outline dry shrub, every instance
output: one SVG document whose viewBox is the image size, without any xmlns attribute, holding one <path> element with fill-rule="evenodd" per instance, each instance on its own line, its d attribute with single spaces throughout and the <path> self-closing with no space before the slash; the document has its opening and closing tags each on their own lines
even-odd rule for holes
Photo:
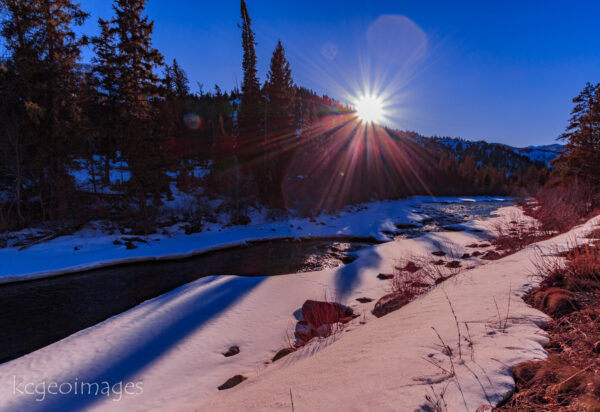
<svg viewBox="0 0 600 412">
<path fill-rule="evenodd" d="M 513 369 L 516 385 L 516 393 L 498 410 L 511 411 L 600 411 L 600 247 L 583 244 L 571 247 L 568 252 L 560 254 L 556 253 L 546 256 L 539 254 L 534 263 L 534 271 L 537 276 L 546 275 L 539 288 L 528 296 L 527 300 L 551 315 L 553 319 L 545 327 L 550 339 L 545 348 L 550 356 L 546 360 L 527 362 L 518 365 Z"/>
<path fill-rule="evenodd" d="M 576 179 L 572 179 L 567 185 L 556 182 L 549 184 L 538 192 L 536 196 L 536 202 L 529 202 L 524 205 L 525 213 L 540 221 L 544 230 L 557 232 L 561 233 L 567 231 L 574 226 L 590 216 L 594 213 L 594 189 L 589 183 Z"/>
<path fill-rule="evenodd" d="M 518 251 L 533 243 L 550 237 L 552 233 L 547 231 L 543 231 L 539 224 L 528 219 L 524 219 L 522 215 L 516 211 L 504 217 L 497 220 L 492 226 L 497 236 L 492 242 L 495 247 L 496 251 L 490 251 L 486 254 L 488 259 L 496 259 Z"/>
<path fill-rule="evenodd" d="M 600 226 L 598 226 L 595 228 L 589 233 L 585 236 L 589 239 L 593 239 L 595 240 L 600 239 Z"/>
<path fill-rule="evenodd" d="M 565 288 L 573 292 L 577 292 L 600 289 L 600 245 L 592 245 L 586 244 L 573 247 L 567 252 L 556 256 L 565 259 L 561 262 L 556 258 L 546 258 L 540 255 L 534 263 L 539 276 L 544 276 L 540 285 L 540 289 L 555 287 Z"/>
<path fill-rule="evenodd" d="M 450 278 L 455 276 L 463 270 L 461 263 L 455 259 L 453 253 L 450 253 L 433 261 L 430 256 L 422 255 L 411 255 L 405 258 L 399 259 L 394 270 L 394 277 L 392 280 L 392 291 L 410 296 L 415 296 L 422 293 L 423 289 L 440 283 Z"/>
<path fill-rule="evenodd" d="M 561 288 L 552 287 L 550 288 L 536 291 L 531 294 L 531 298 L 532 306 L 538 308 L 554 317 L 559 317 L 570 313 L 578 309 L 574 299 L 573 293 L 568 290 Z"/>
</svg>

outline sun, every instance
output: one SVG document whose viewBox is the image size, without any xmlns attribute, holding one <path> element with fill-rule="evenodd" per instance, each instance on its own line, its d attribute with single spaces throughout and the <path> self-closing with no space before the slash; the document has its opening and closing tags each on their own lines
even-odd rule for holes
<svg viewBox="0 0 600 412">
<path fill-rule="evenodd" d="M 358 98 L 355 104 L 356 113 L 359 119 L 364 123 L 380 122 L 383 120 L 384 114 L 383 106 L 381 98 L 371 95 L 365 95 L 359 98 Z"/>
</svg>

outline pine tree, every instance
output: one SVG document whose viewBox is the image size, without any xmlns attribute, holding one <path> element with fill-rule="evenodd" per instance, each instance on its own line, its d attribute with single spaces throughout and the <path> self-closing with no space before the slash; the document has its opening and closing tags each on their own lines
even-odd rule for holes
<svg viewBox="0 0 600 412">
<path fill-rule="evenodd" d="M 179 65 L 175 58 L 171 66 L 167 65 L 165 69 L 165 83 L 167 90 L 167 94 L 175 96 L 180 99 L 185 99 L 190 93 L 189 85 L 189 81 L 185 72 Z"/>
<path fill-rule="evenodd" d="M 292 157 L 297 144 L 294 116 L 295 100 L 295 88 L 292 78 L 291 69 L 280 40 L 273 53 L 267 78 L 264 88 L 264 93 L 266 100 L 265 128 L 266 134 L 265 156 L 267 164 L 268 182 L 265 186 L 267 197 L 272 206 L 284 208 L 283 199 L 283 186 L 288 165 Z"/>
<path fill-rule="evenodd" d="M 242 65 L 243 69 L 243 77 L 240 112 L 238 117 L 239 131 L 239 157 L 242 162 L 248 162 L 252 158 L 262 154 L 261 145 L 262 135 L 261 130 L 262 108 L 263 107 L 260 88 L 260 84 L 257 75 L 257 59 L 255 49 L 256 42 L 254 33 L 251 27 L 251 19 L 249 15 L 245 1 L 241 0 L 241 15 L 242 23 L 240 27 L 242 31 L 243 61 Z"/>
<path fill-rule="evenodd" d="M 122 133 L 123 142 L 121 146 L 131 172 L 131 180 L 129 184 L 132 193 L 138 198 L 140 211 L 146 217 L 146 196 L 149 192 L 158 203 L 162 192 L 169 192 L 168 182 L 163 169 L 160 152 L 161 136 L 157 133 L 155 121 L 158 107 L 152 99 L 159 92 L 159 79 L 155 70 L 163 64 L 163 57 L 152 45 L 151 36 L 154 24 L 143 14 L 146 0 L 116 0 L 112 8 L 116 14 L 112 21 L 112 31 L 116 36 L 117 57 L 116 62 L 119 74 L 117 80 L 118 100 L 120 104 L 119 123 Z"/>
<path fill-rule="evenodd" d="M 574 176 L 595 185 L 600 184 L 600 84 L 592 84 L 588 83 L 579 95 L 572 100 L 575 104 L 567 130 L 558 138 L 567 141 L 564 151 L 554 164 L 564 177 Z"/>
<path fill-rule="evenodd" d="M 27 150 L 29 161 L 28 167 L 32 168 L 39 183 L 39 199 L 43 218 L 56 216 L 54 212 L 59 211 L 64 216 L 69 205 L 66 196 L 73 186 L 73 182 L 67 171 L 69 148 L 74 146 L 80 138 L 78 127 L 81 119 L 80 102 L 75 98 L 81 85 L 82 74 L 77 71 L 82 46 L 87 43 L 87 38 L 76 34 L 72 27 L 82 25 L 87 16 L 73 0 L 2 0 L 2 5 L 8 17 L 2 24 L 2 33 L 8 53 L 9 71 L 13 74 L 10 78 L 13 103 L 18 106 L 15 111 L 17 117 L 21 116 L 21 126 L 14 132 L 20 135 L 14 139 L 19 151 Z M 18 169 L 24 166 L 20 158 Z"/>
<path fill-rule="evenodd" d="M 119 104 L 119 91 L 118 87 L 119 77 L 115 33 L 112 29 L 109 21 L 99 19 L 100 35 L 92 39 L 95 55 L 93 62 L 94 85 L 96 89 L 96 100 L 91 109 L 95 109 L 91 117 L 97 137 L 94 147 L 104 157 L 103 178 L 104 184 L 110 184 L 110 160 L 116 158 L 116 153 L 119 149 L 117 136 L 120 131 L 117 127 Z"/>
</svg>

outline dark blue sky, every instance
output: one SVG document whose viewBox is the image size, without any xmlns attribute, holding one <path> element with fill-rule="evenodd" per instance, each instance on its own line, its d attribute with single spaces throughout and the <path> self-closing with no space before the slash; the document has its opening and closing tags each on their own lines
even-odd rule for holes
<svg viewBox="0 0 600 412">
<path fill-rule="evenodd" d="M 296 83 L 341 99 L 356 95 L 363 86 L 382 90 L 389 101 L 388 123 L 397 128 L 413 130 L 425 135 L 455 136 L 475 140 L 483 139 L 519 146 L 551 143 L 564 130 L 572 105 L 570 100 L 589 81 L 600 82 L 600 1 L 416 1 L 312 0 L 292 1 L 270 0 L 247 0 L 258 42 L 259 76 L 264 81 L 270 57 L 277 41 L 281 39 L 287 51 Z M 194 90 L 198 81 L 208 90 L 218 83 L 223 89 L 232 89 L 241 78 L 241 47 L 238 0 L 205 1 L 149 0 L 146 13 L 155 21 L 154 44 L 169 61 L 176 57 L 189 76 Z M 110 0 L 82 0 L 82 7 L 92 14 L 83 31 L 90 34 L 96 33 L 96 18 L 111 16 Z"/>
</svg>

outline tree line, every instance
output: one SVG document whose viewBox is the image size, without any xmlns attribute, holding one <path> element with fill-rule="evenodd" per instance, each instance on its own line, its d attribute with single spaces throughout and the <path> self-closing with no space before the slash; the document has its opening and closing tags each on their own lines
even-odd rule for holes
<svg viewBox="0 0 600 412">
<path fill-rule="evenodd" d="M 212 179 L 208 184 L 215 190 L 234 199 L 234 208 L 241 217 L 243 199 L 251 194 L 260 202 L 276 208 L 282 206 L 280 189 L 288 159 L 297 146 L 296 131 L 330 112 L 350 110 L 337 102 L 294 84 L 283 46 L 279 41 L 273 53 L 266 82 L 261 85 L 257 75 L 256 41 L 245 1 L 241 0 L 241 23 L 244 79 L 240 90 L 224 92 L 216 85 L 214 91 L 191 92 L 187 76 L 176 60 L 169 64 L 152 44 L 153 22 L 143 13 L 147 0 L 114 0 L 110 20 L 98 19 L 99 34 L 94 37 L 78 34 L 76 29 L 90 16 L 73 0 L 0 0 L 3 18 L 0 28 L 5 54 L 0 63 L 0 122 L 4 125 L 0 135 L 0 187 L 7 188 L 2 214 L 16 226 L 33 221 L 51 222 L 67 219 L 81 209 L 81 204 L 94 205 L 106 201 L 77 190 L 72 171 L 76 159 L 89 159 L 94 193 L 105 193 L 116 162 L 128 170 L 128 179 L 121 179 L 117 192 L 134 205 L 136 218 L 149 220 L 164 196 L 171 197 L 170 180 L 165 172 L 176 172 L 178 184 L 194 185 L 193 169 L 199 165 L 210 166 Z M 81 64 L 82 47 L 91 47 L 95 54 L 90 64 Z"/>
</svg>

